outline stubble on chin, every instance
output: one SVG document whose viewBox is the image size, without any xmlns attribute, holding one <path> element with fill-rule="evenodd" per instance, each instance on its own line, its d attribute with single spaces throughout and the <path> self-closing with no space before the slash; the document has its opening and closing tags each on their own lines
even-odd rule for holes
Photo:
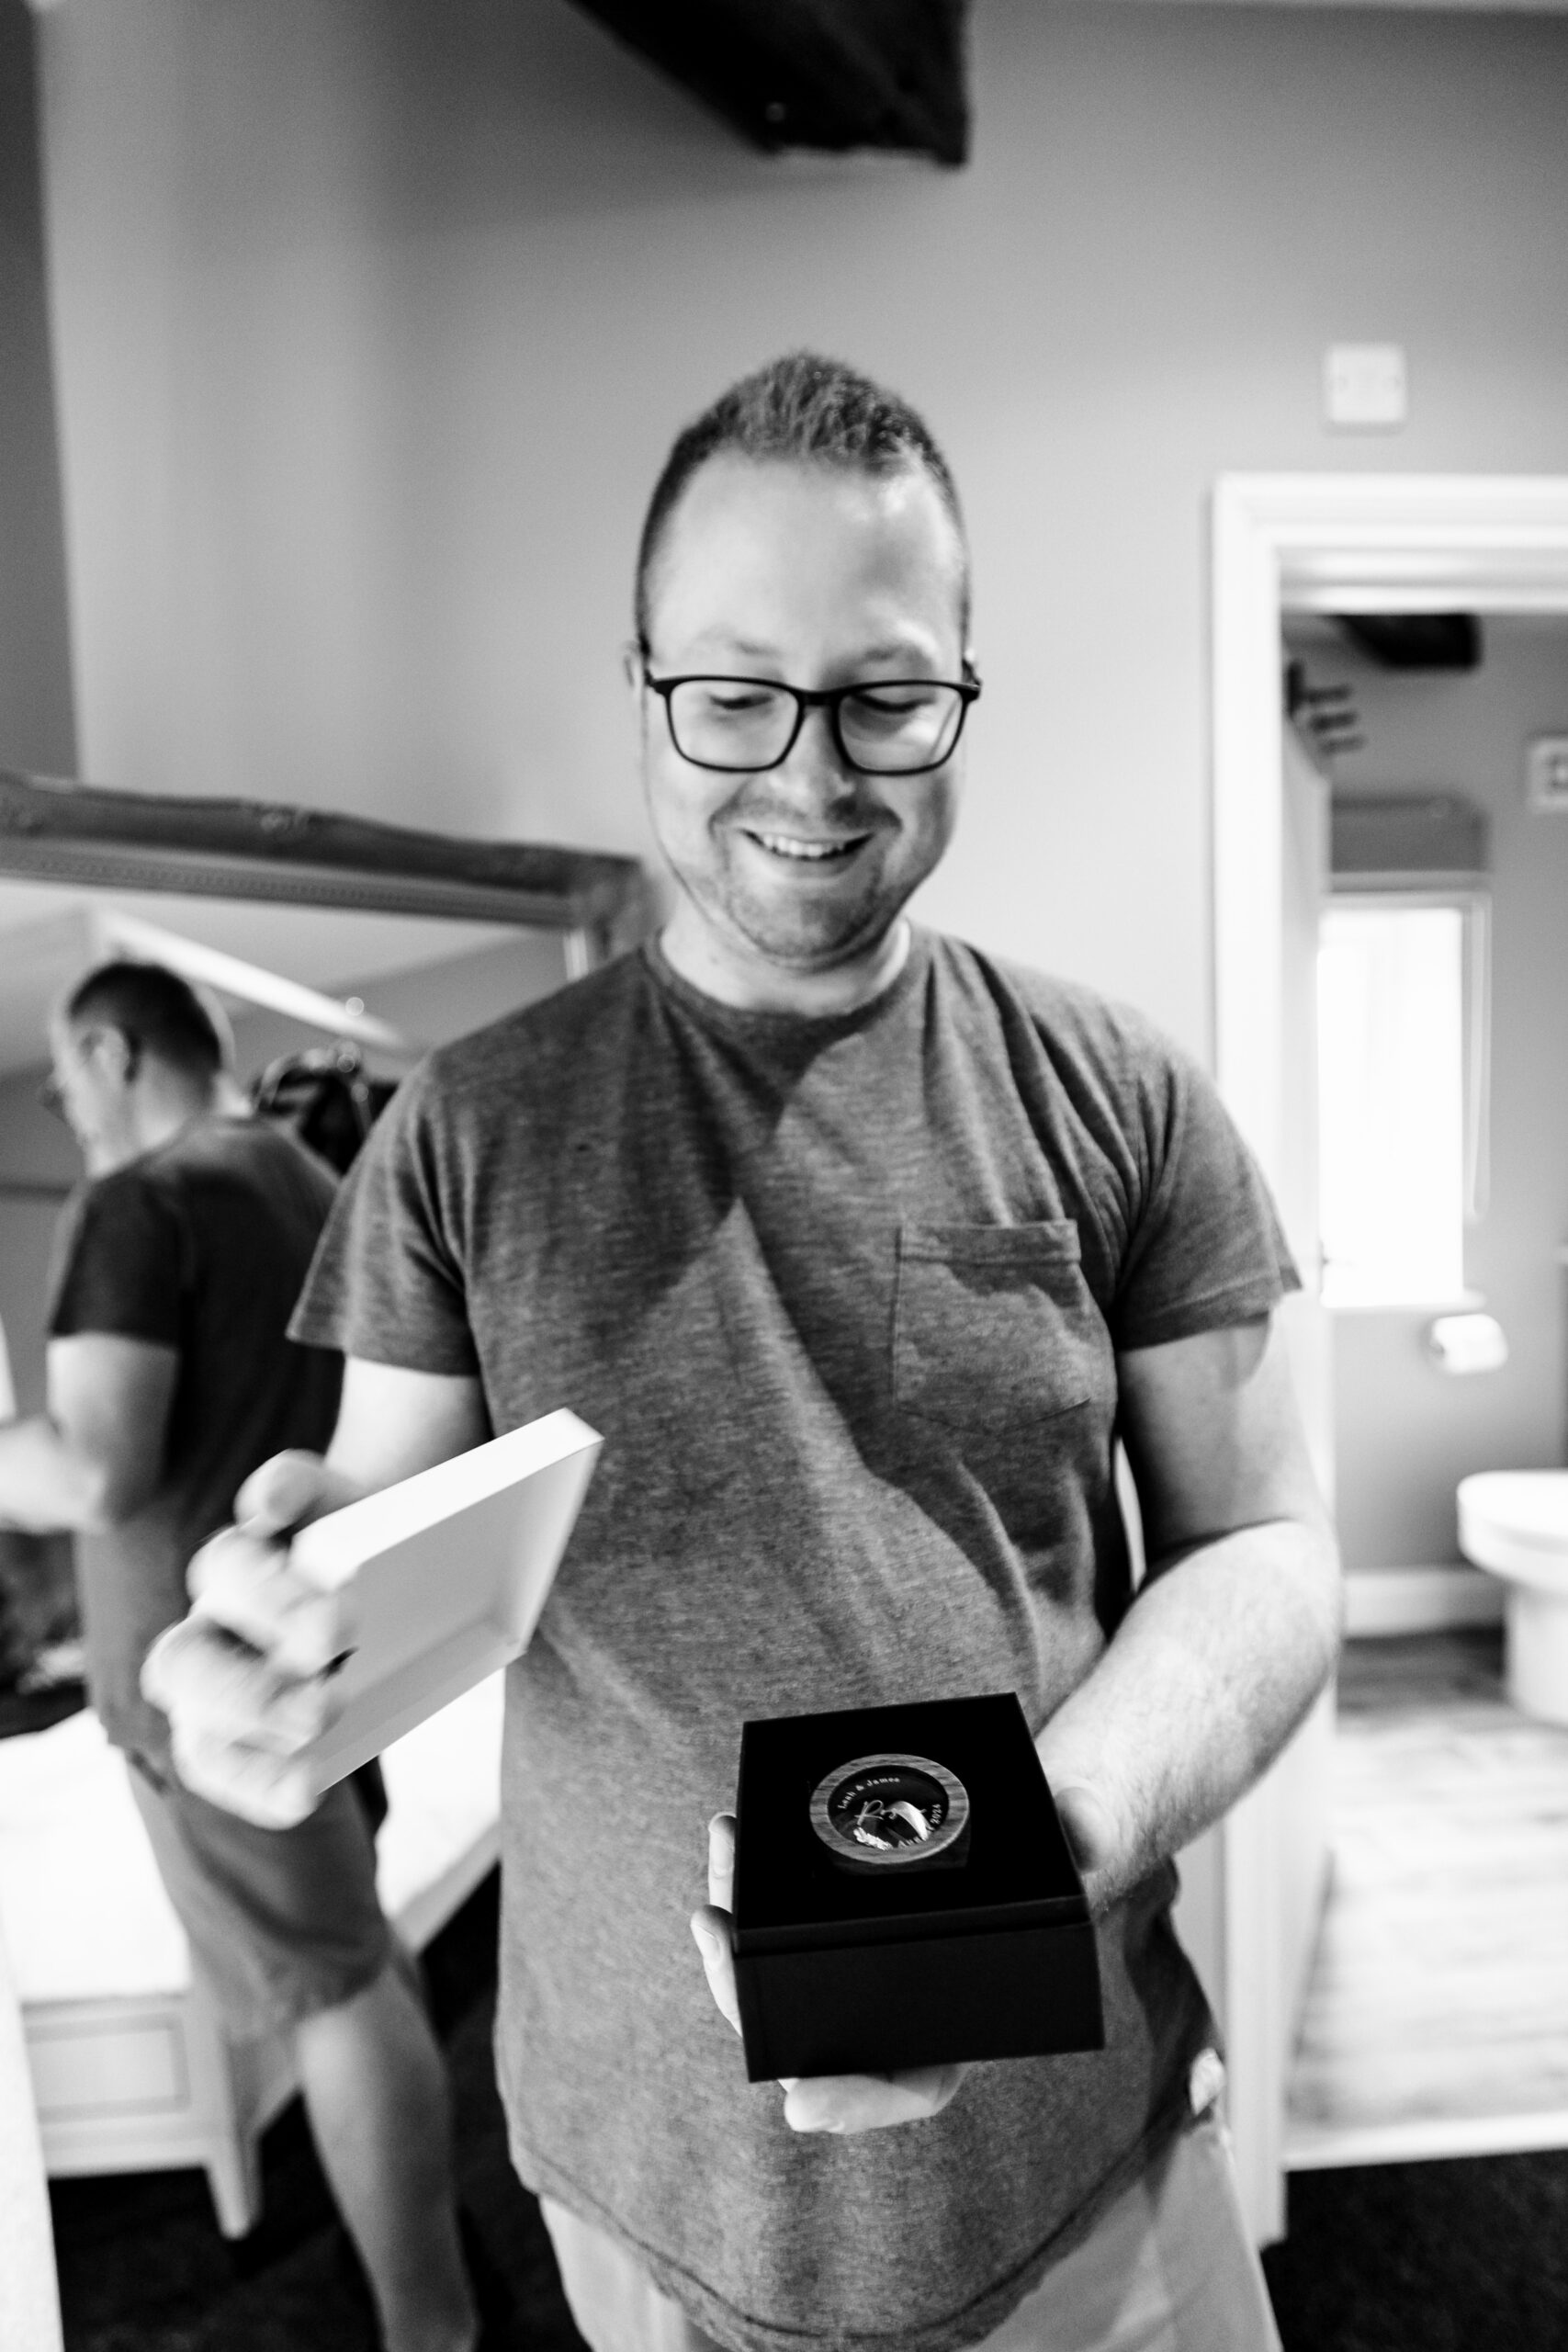
<svg viewBox="0 0 1568 2352">
<path fill-rule="evenodd" d="M 768 962 L 802 973 L 829 969 L 874 947 L 898 916 L 899 907 L 886 908 L 874 881 L 851 895 L 814 902 L 802 899 L 792 903 L 747 888 L 731 874 L 727 889 L 714 893 L 708 908 L 750 951 Z"/>
</svg>

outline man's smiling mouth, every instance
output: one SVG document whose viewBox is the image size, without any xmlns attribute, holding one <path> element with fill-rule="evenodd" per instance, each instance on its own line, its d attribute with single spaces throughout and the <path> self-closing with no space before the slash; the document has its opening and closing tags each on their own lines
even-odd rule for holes
<svg viewBox="0 0 1568 2352">
<path fill-rule="evenodd" d="M 747 836 L 772 854 L 797 862 L 823 863 L 839 862 L 850 856 L 872 837 L 868 831 L 833 840 L 814 840 L 746 828 Z"/>
</svg>

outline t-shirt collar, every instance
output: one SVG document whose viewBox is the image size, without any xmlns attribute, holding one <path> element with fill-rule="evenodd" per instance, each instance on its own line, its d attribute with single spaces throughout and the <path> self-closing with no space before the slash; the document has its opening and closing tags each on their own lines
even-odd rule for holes
<svg viewBox="0 0 1568 2352">
<path fill-rule="evenodd" d="M 658 987 L 709 1028 L 737 1036 L 784 1038 L 808 1035 L 820 1039 L 850 1035 L 874 1025 L 892 1014 L 923 981 L 931 959 L 931 938 L 919 926 L 911 924 L 909 944 L 903 965 L 891 982 L 872 998 L 842 1013 L 807 1014 L 794 1011 L 735 1007 L 696 987 L 669 963 L 657 933 L 642 943 L 641 952 Z"/>
</svg>

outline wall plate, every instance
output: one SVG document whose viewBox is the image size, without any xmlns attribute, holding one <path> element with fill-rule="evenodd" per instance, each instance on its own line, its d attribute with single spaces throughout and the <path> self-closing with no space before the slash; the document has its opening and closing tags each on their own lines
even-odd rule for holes
<svg viewBox="0 0 1568 2352">
<path fill-rule="evenodd" d="M 1529 743 L 1527 760 L 1527 803 L 1535 811 L 1568 813 L 1568 734 L 1538 737 Z"/>
<path fill-rule="evenodd" d="M 1323 389 L 1325 420 L 1330 426 L 1344 429 L 1393 429 L 1404 424 L 1409 408 L 1404 348 L 1394 344 L 1331 345 L 1325 354 Z"/>
</svg>

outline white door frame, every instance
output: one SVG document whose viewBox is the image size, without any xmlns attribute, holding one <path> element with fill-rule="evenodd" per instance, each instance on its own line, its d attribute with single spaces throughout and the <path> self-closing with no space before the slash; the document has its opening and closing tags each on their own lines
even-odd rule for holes
<svg viewBox="0 0 1568 2352">
<path fill-rule="evenodd" d="M 1280 627 L 1284 609 L 1568 611 L 1568 477 L 1325 475 L 1224 475 L 1214 487 L 1212 520 L 1212 727 L 1216 1077 L 1224 1099 L 1271 1181 L 1280 1169 L 1284 1078 L 1280 1052 L 1283 939 L 1281 920 L 1282 743 Z M 1283 2234 L 1284 2091 L 1292 2026 L 1282 1973 L 1277 1811 L 1268 1779 L 1221 1825 L 1220 1840 L 1222 1945 L 1219 1995 L 1230 2061 L 1230 2113 L 1245 2204 L 1259 2243 Z"/>
</svg>

